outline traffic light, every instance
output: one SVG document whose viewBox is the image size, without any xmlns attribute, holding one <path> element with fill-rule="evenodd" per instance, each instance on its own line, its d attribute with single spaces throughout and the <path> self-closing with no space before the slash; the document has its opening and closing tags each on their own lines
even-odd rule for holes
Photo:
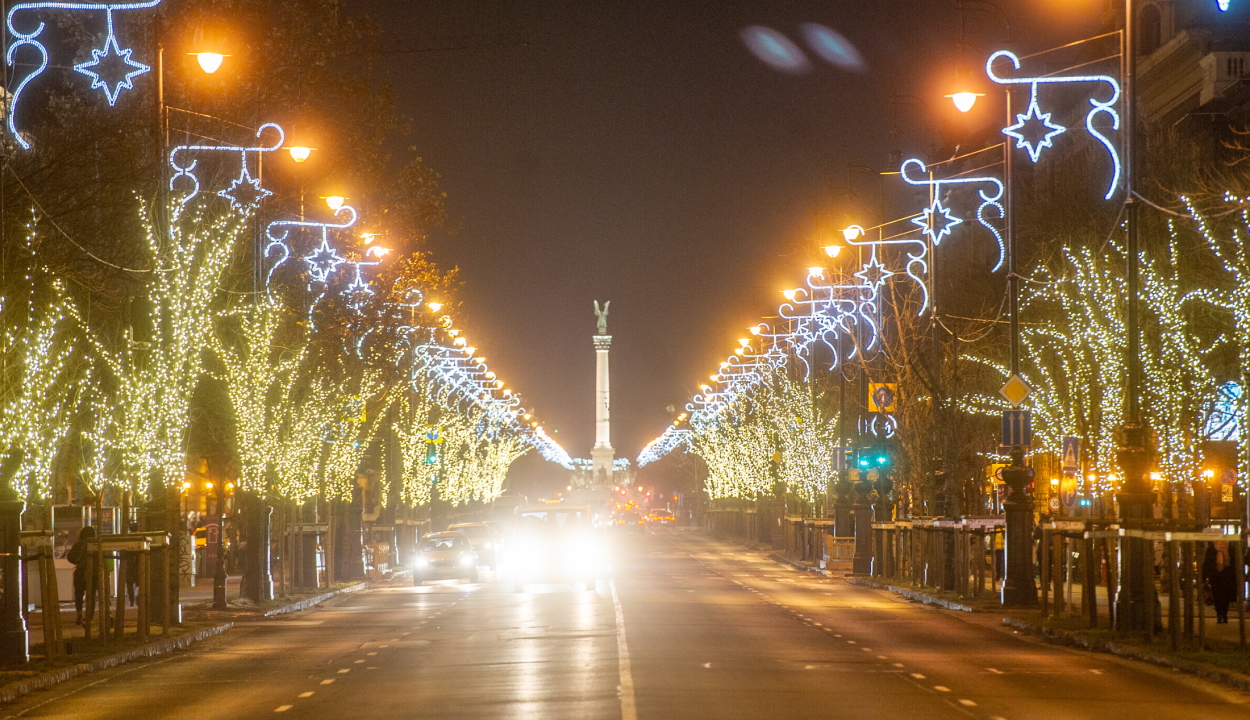
<svg viewBox="0 0 1250 720">
<path fill-rule="evenodd" d="M 891 457 L 889 453 L 885 448 L 877 447 L 863 448 L 858 455 L 857 466 L 862 470 L 879 469 L 884 469 L 889 467 L 891 463 Z"/>
<path fill-rule="evenodd" d="M 437 444 L 431 441 L 426 443 L 425 464 L 436 464 L 438 461 L 438 448 Z"/>
</svg>

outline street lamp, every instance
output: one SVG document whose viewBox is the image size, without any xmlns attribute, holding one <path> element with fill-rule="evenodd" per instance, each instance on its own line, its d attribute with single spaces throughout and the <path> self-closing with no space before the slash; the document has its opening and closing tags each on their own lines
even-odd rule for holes
<svg viewBox="0 0 1250 720">
<path fill-rule="evenodd" d="M 959 112 L 963 113 L 967 113 L 973 108 L 979 97 L 983 97 L 985 93 L 979 93 L 968 91 L 959 91 L 945 96 L 951 100 Z"/>
<path fill-rule="evenodd" d="M 228 55 L 214 52 L 197 52 L 187 54 L 195 56 L 200 67 L 207 74 L 214 74 L 222 66 L 224 59 Z"/>
<path fill-rule="evenodd" d="M 332 195 L 324 198 L 326 204 L 331 210 L 336 211 L 344 206 L 346 198 L 342 196 Z"/>
<path fill-rule="evenodd" d="M 290 146 L 287 149 L 293 161 L 297 163 L 304 163 L 310 156 L 313 148 L 302 146 Z"/>
</svg>

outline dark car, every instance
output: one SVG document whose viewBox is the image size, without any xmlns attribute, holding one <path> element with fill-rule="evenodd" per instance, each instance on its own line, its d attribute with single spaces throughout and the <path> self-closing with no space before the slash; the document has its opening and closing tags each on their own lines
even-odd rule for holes
<svg viewBox="0 0 1250 720">
<path fill-rule="evenodd" d="M 480 564 L 488 565 L 492 571 L 497 567 L 498 552 L 501 541 L 497 532 L 488 523 L 480 522 L 478 523 L 460 523 L 451 525 L 448 530 L 462 533 L 468 538 L 476 553 Z"/>
<path fill-rule="evenodd" d="M 413 573 L 414 586 L 418 586 L 429 580 L 440 579 L 466 578 L 471 582 L 478 582 L 477 557 L 467 536 L 459 532 L 439 532 L 423 536 L 417 546 L 417 557 Z"/>
</svg>

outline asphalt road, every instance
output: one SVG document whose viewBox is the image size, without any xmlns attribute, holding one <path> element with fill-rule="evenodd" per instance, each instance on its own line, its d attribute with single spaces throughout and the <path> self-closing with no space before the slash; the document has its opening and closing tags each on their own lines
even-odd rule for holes
<svg viewBox="0 0 1250 720">
<path fill-rule="evenodd" d="M 71 718 L 75 720 L 265 718 L 508 718 L 561 719 L 808 718 L 1038 720 L 1081 718 L 1146 720 L 1250 717 L 1250 695 L 1128 661 L 1040 644 L 884 593 L 802 574 L 754 553 L 688 531 L 623 538 L 616 550 L 614 577 L 587 591 L 580 585 L 535 586 L 520 594 L 490 581 L 475 585 L 450 582 L 417 588 L 395 586 L 351 595 L 295 617 L 249 624 L 179 654 L 84 677 L 0 708 L 0 717 Z"/>
</svg>

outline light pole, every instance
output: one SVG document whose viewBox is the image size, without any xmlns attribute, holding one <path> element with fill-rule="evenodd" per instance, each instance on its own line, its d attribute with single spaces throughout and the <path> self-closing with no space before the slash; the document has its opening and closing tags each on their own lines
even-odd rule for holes
<svg viewBox="0 0 1250 720">
<path fill-rule="evenodd" d="M 1013 446 L 1010 450 L 1010 463 L 1002 472 L 1002 478 L 1010 491 L 1004 504 L 1006 564 L 1001 599 L 1003 605 L 1015 607 L 1032 607 L 1038 603 L 1032 555 L 1034 504 L 1026 489 L 1033 477 L 1032 469 L 1024 464 L 1025 447 Z M 1009 141 L 1005 138 L 1002 144 L 1004 173 L 1004 223 L 1008 285 L 1009 341 L 1010 378 L 1019 378 L 1020 342 L 1019 309 L 1019 276 L 1017 272 L 1013 193 L 1014 168 L 1013 149 Z M 982 95 L 972 86 L 957 86 L 949 96 L 959 113 L 968 113 Z M 960 0 L 961 11 L 992 9 L 1003 21 L 1010 37 L 1011 27 L 1005 13 L 994 3 L 981 0 Z M 1011 85 L 1004 87 L 1006 127 L 1014 123 Z"/>
<path fill-rule="evenodd" d="M 1126 276 L 1126 368 L 1127 382 L 1124 420 L 1117 459 L 1123 476 L 1122 490 L 1116 497 L 1122 527 L 1141 526 L 1153 517 L 1153 497 L 1147 476 L 1149 459 L 1140 401 L 1141 376 L 1139 311 L 1140 301 L 1138 203 L 1135 197 L 1137 164 L 1135 160 L 1136 110 L 1136 59 L 1133 0 L 1125 0 L 1125 22 L 1121 47 L 1124 133 L 1123 143 Z M 1153 558 L 1146 557 L 1153 549 L 1141 540 L 1127 539 L 1121 565 L 1121 586 L 1117 598 L 1117 619 L 1121 630 L 1151 631 L 1147 624 L 1153 622 Z"/>
</svg>

